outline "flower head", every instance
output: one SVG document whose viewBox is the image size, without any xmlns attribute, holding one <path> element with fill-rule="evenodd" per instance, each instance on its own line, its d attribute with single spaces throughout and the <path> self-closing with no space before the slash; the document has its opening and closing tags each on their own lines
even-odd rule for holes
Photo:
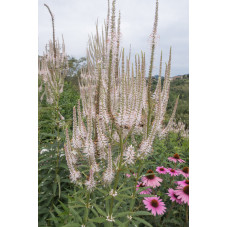
<svg viewBox="0 0 227 227">
<path fill-rule="evenodd" d="M 180 181 L 179 181 L 174 182 L 180 186 L 184 186 L 182 187 L 189 185 L 189 181 L 187 178 L 186 180 Z"/>
<path fill-rule="evenodd" d="M 183 202 L 188 204 L 189 206 L 189 185 L 183 187 L 182 186 L 178 186 L 176 191 L 175 189 L 175 193 L 178 197 L 178 199 L 179 199 Z"/>
<path fill-rule="evenodd" d="M 170 198 L 170 199 L 173 203 L 174 201 L 179 204 L 182 204 L 182 201 L 177 197 L 179 196 L 175 194 L 175 190 L 171 188 L 169 188 L 168 191 L 168 193 L 166 193 Z"/>
<path fill-rule="evenodd" d="M 143 201 L 144 204 L 147 210 L 150 211 L 151 209 L 151 213 L 155 216 L 157 215 L 155 214 L 161 215 L 165 213 L 166 209 L 165 205 L 160 198 L 161 197 L 146 197 Z"/>
<path fill-rule="evenodd" d="M 165 167 L 161 166 L 162 167 L 158 167 L 157 166 L 156 171 L 161 174 L 166 174 L 167 173 L 167 169 Z"/>
<path fill-rule="evenodd" d="M 135 153 L 134 148 L 131 144 L 124 153 L 124 159 L 127 165 L 128 164 L 131 165 L 129 164 L 134 164 L 135 157 Z"/>
<path fill-rule="evenodd" d="M 90 174 L 87 181 L 85 183 L 86 186 L 88 191 L 93 191 L 96 186 L 96 183 L 94 179 L 94 174 L 93 176 L 94 173 L 92 165 L 90 168 Z"/>
<path fill-rule="evenodd" d="M 137 191 L 141 188 L 146 187 L 144 183 L 142 182 L 138 182 L 137 186 L 136 187 L 136 191 Z M 147 189 L 146 189 L 140 192 L 139 194 L 150 194 L 152 190 L 149 188 Z"/>
<path fill-rule="evenodd" d="M 174 162 L 175 163 L 180 162 L 181 163 L 186 162 L 184 160 L 180 159 L 179 153 L 178 155 L 177 153 L 172 156 L 174 157 L 169 157 L 168 160 Z"/>
<path fill-rule="evenodd" d="M 167 171 L 171 176 L 178 176 L 179 174 L 179 172 L 174 169 L 170 168 L 168 168 Z"/>
<path fill-rule="evenodd" d="M 179 174 L 183 175 L 186 179 L 187 178 L 189 177 L 189 168 L 188 167 L 184 167 L 182 170 L 178 170 Z"/>
<path fill-rule="evenodd" d="M 160 178 L 154 175 L 152 170 L 148 170 L 147 173 L 149 174 L 150 172 L 150 175 L 149 175 L 142 177 L 142 180 L 145 185 L 146 186 L 150 186 L 154 188 L 158 187 L 160 186 L 160 182 L 164 181 Z"/>
<path fill-rule="evenodd" d="M 108 215 L 106 219 L 108 222 L 115 222 L 115 221 L 112 215 Z"/>
</svg>

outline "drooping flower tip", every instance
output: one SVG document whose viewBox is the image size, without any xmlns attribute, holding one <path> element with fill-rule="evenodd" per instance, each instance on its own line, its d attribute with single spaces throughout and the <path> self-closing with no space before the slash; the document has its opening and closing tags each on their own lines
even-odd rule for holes
<svg viewBox="0 0 227 227">
<path fill-rule="evenodd" d="M 168 193 L 166 193 L 170 198 L 170 199 L 173 203 L 174 201 L 179 204 L 180 204 L 184 203 L 178 198 L 178 195 L 176 195 L 175 190 L 171 188 L 169 188 L 168 191 Z"/>
<path fill-rule="evenodd" d="M 182 187 L 189 185 L 189 181 L 187 178 L 186 180 L 180 181 L 179 181 L 174 182 L 180 186 L 184 186 Z"/>
<path fill-rule="evenodd" d="M 189 206 L 189 185 L 185 186 L 179 186 L 178 185 L 177 190 L 175 190 L 175 194 L 178 196 L 178 200 L 179 199 L 184 203 L 188 204 Z"/>
<path fill-rule="evenodd" d="M 146 187 L 144 183 L 142 182 L 138 182 L 138 184 L 136 186 L 136 191 L 137 191 L 141 188 Z M 149 188 L 144 190 L 140 192 L 138 193 L 140 194 L 149 194 L 153 191 Z"/>
<path fill-rule="evenodd" d="M 184 169 L 178 170 L 178 173 L 182 175 L 186 178 L 190 177 L 189 176 L 189 168 L 187 167 L 182 168 Z"/>
</svg>

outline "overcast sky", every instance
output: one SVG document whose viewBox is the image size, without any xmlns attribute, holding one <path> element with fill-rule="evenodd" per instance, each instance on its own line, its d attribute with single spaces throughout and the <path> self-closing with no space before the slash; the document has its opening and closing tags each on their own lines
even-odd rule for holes
<svg viewBox="0 0 227 227">
<path fill-rule="evenodd" d="M 56 37 L 61 40 L 61 35 L 63 34 L 65 42 L 67 54 L 78 58 L 86 56 L 86 50 L 88 35 L 95 32 L 95 24 L 98 18 L 100 26 L 106 17 L 107 11 L 107 0 L 39 0 L 39 54 L 42 55 L 45 45 L 52 36 L 51 18 L 47 9 L 43 4 L 46 3 L 52 11 L 55 17 Z M 167 62 L 170 45 L 172 48 L 172 71 L 171 76 L 179 75 L 189 73 L 189 17 L 188 0 L 159 0 L 159 11 L 158 34 L 160 37 L 156 51 L 155 58 L 155 74 L 157 74 L 160 55 L 160 51 L 163 50 L 163 60 Z M 155 0 L 117 0 L 117 11 L 121 10 L 121 31 L 122 35 L 121 42 L 121 46 L 128 50 L 131 43 L 132 54 L 140 53 L 141 51 L 145 51 L 148 64 L 150 53 L 149 36 L 152 32 L 155 8 Z"/>
</svg>

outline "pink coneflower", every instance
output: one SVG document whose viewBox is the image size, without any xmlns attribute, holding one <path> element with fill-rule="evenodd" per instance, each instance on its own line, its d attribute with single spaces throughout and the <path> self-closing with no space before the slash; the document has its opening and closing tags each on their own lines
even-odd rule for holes
<svg viewBox="0 0 227 227">
<path fill-rule="evenodd" d="M 167 159 L 175 163 L 177 162 L 177 161 L 181 163 L 186 162 L 184 160 L 180 159 L 179 153 L 178 155 L 177 153 L 172 156 L 174 157 L 170 157 Z"/>
<path fill-rule="evenodd" d="M 188 167 L 184 167 L 182 170 L 178 170 L 178 172 L 186 178 L 190 177 L 189 176 L 189 168 Z"/>
<path fill-rule="evenodd" d="M 178 176 L 179 175 L 178 171 L 174 170 L 176 169 L 168 168 L 167 171 L 171 176 Z"/>
<path fill-rule="evenodd" d="M 157 215 L 155 214 L 161 215 L 165 213 L 166 209 L 165 205 L 160 198 L 161 197 L 146 197 L 143 201 L 144 204 L 147 210 L 150 211 L 151 209 L 151 213 L 155 216 Z"/>
<path fill-rule="evenodd" d="M 162 167 L 158 167 L 157 166 L 156 171 L 161 174 L 166 174 L 167 173 L 167 169 L 165 167 L 161 166 Z"/>
<path fill-rule="evenodd" d="M 181 204 L 182 204 L 182 201 L 177 197 L 179 196 L 175 194 L 175 190 L 171 188 L 169 188 L 168 191 L 168 193 L 165 193 L 171 198 L 169 199 L 173 202 L 176 201 L 176 203 Z"/>
<path fill-rule="evenodd" d="M 142 182 L 138 182 L 138 183 L 136 187 L 136 191 L 140 189 L 141 188 L 146 187 L 144 183 Z M 149 188 L 147 189 L 146 189 L 140 192 L 139 194 L 150 194 L 152 190 Z"/>
<path fill-rule="evenodd" d="M 186 180 L 180 181 L 179 181 L 174 182 L 180 186 L 184 186 L 182 187 L 189 185 L 189 181 L 187 178 Z"/>
<path fill-rule="evenodd" d="M 152 170 L 148 170 L 147 173 L 149 174 L 149 173 L 152 175 L 148 175 L 143 177 L 142 176 L 142 180 L 145 185 L 146 186 L 150 186 L 154 188 L 158 187 L 160 186 L 160 182 L 164 181 L 160 178 L 154 175 Z"/>
<path fill-rule="evenodd" d="M 189 185 L 182 187 L 181 186 L 177 187 L 177 190 L 175 190 L 175 194 L 179 197 L 177 198 L 179 199 L 183 202 L 188 204 L 189 206 Z"/>
</svg>

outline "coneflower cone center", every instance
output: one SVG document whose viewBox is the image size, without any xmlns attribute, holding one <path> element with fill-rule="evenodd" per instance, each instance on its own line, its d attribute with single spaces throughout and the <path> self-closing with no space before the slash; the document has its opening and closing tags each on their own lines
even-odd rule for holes
<svg viewBox="0 0 227 227">
<path fill-rule="evenodd" d="M 173 169 L 171 169 L 170 172 L 175 173 L 175 170 Z"/>
<path fill-rule="evenodd" d="M 183 192 L 188 195 L 189 195 L 189 186 L 186 186 L 183 188 Z"/>
<path fill-rule="evenodd" d="M 180 158 L 179 154 L 176 153 L 176 155 L 175 153 L 173 157 L 176 159 L 179 159 Z"/>
<path fill-rule="evenodd" d="M 153 171 L 152 170 L 148 170 L 147 173 L 147 174 L 151 173 L 152 174 L 150 175 L 145 176 L 147 177 L 147 179 L 151 180 L 155 178 L 155 175 L 153 173 L 152 175 Z"/>
<path fill-rule="evenodd" d="M 159 204 L 157 200 L 155 199 L 154 198 L 151 202 L 151 206 L 153 206 L 153 207 L 157 208 Z"/>
<path fill-rule="evenodd" d="M 139 187 L 144 187 L 146 186 L 142 183 L 140 183 Z"/>
<path fill-rule="evenodd" d="M 174 192 L 173 196 L 177 199 L 178 199 L 178 194 L 177 196 Z"/>
<path fill-rule="evenodd" d="M 189 185 L 189 180 L 185 180 L 185 183 Z"/>
<path fill-rule="evenodd" d="M 187 167 L 185 167 L 181 170 L 185 173 L 188 174 L 189 172 L 189 168 Z"/>
<path fill-rule="evenodd" d="M 160 171 L 164 171 L 164 168 L 160 168 Z"/>
</svg>

